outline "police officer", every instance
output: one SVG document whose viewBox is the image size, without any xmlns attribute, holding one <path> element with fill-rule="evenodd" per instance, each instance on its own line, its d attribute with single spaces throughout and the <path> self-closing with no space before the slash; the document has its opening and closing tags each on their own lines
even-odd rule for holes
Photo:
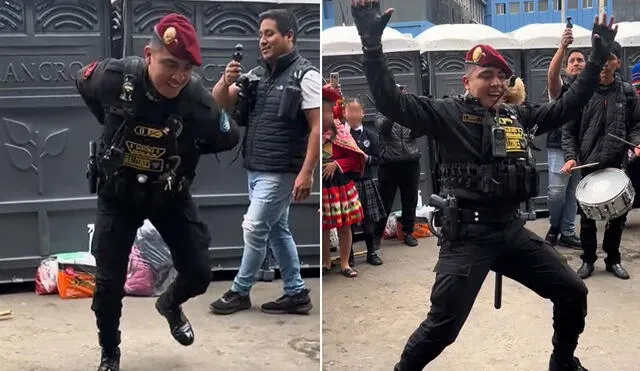
<svg viewBox="0 0 640 371">
<path fill-rule="evenodd" d="M 431 309 L 426 319 L 411 336 L 395 369 L 406 371 L 421 370 L 455 340 L 468 316 L 482 283 L 491 269 L 523 284 L 554 304 L 554 349 L 549 362 L 549 371 L 586 370 L 574 355 L 579 335 L 585 328 L 587 288 L 558 252 L 541 238 L 524 228 L 524 222 L 518 215 L 519 204 L 537 194 L 537 177 L 528 147 L 527 132 L 537 124 L 538 134 L 548 131 L 576 117 L 580 108 L 588 101 L 598 84 L 600 70 L 608 58 L 616 32 L 605 18 L 596 21 L 593 28 L 593 51 L 585 68 L 570 89 L 554 101 L 536 107 L 529 105 L 507 106 L 501 102 L 512 72 L 505 60 L 495 49 L 487 45 L 476 45 L 465 55 L 466 71 L 462 81 L 467 92 L 463 97 L 437 99 L 401 94 L 385 62 L 381 41 L 381 35 L 393 11 L 389 9 L 382 15 L 378 1 L 353 0 L 352 13 L 363 44 L 365 74 L 374 99 L 380 112 L 399 124 L 432 137 L 439 142 L 441 196 L 432 196 L 433 204 L 437 205 L 441 230 L 439 258 L 434 270 L 437 274 L 431 294 Z"/>
<path fill-rule="evenodd" d="M 183 15 L 168 14 L 154 28 L 152 39 L 144 49 L 144 58 L 128 57 L 120 60 L 108 59 L 92 63 L 81 69 L 77 77 L 77 89 L 103 128 L 96 159 L 97 167 L 89 170 L 90 176 L 97 170 L 98 206 L 92 250 L 97 262 L 96 285 L 92 308 L 96 316 L 102 355 L 99 371 L 118 371 L 120 358 L 120 338 L 119 323 L 129 255 L 137 231 L 146 217 L 150 220 L 170 248 L 178 277 L 156 301 L 155 307 L 168 321 L 171 334 L 181 345 L 188 346 L 194 342 L 194 333 L 181 308 L 182 303 L 205 292 L 210 282 L 210 269 L 208 251 L 210 236 L 206 224 L 201 220 L 189 190 L 201 154 L 230 150 L 239 142 L 239 133 L 234 123 L 218 108 L 211 95 L 192 70 L 201 64 L 200 48 L 194 28 Z"/>
</svg>

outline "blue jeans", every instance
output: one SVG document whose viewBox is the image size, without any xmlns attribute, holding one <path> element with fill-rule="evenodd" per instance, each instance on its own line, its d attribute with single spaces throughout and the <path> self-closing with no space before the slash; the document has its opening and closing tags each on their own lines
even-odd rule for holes
<svg viewBox="0 0 640 371">
<path fill-rule="evenodd" d="M 296 174 L 259 172 L 248 171 L 248 184 L 250 204 L 242 224 L 244 244 L 244 249 L 240 269 L 234 280 L 231 290 L 247 296 L 251 288 L 257 280 L 257 275 L 266 257 L 268 245 L 271 248 L 278 263 L 284 285 L 284 295 L 291 295 L 303 290 L 305 286 L 300 274 L 300 265 L 297 248 L 289 227 L 289 208 Z"/>
<path fill-rule="evenodd" d="M 550 224 L 552 229 L 559 231 L 566 236 L 573 236 L 575 233 L 575 222 L 578 206 L 576 198 L 576 188 L 580 180 L 580 171 L 573 171 L 570 176 L 564 175 L 560 171 L 565 162 L 563 150 L 550 148 L 548 150 L 549 183 L 548 190 L 548 203 Z"/>
</svg>

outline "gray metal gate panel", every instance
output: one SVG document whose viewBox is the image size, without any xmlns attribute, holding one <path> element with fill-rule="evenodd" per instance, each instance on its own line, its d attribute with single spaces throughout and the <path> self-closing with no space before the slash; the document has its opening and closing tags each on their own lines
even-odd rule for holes
<svg viewBox="0 0 640 371">
<path fill-rule="evenodd" d="M 23 1 L 7 0 L 0 3 L 0 14 L 4 15 L 0 28 L 0 139 L 2 145 L 0 159 L 0 173 L 4 174 L 4 180 L 0 184 L 0 282 L 15 279 L 32 279 L 41 256 L 63 251 L 88 250 L 88 241 L 86 224 L 92 220 L 95 201 L 90 198 L 83 173 L 87 151 L 87 138 L 94 137 L 99 132 L 95 120 L 75 91 L 73 74 L 85 64 L 108 55 L 109 45 L 109 3 L 105 1 L 75 1 L 71 2 L 28 0 Z"/>
<path fill-rule="evenodd" d="M 0 12 L 4 17 L 0 32 L 0 133 L 3 154 L 0 158 L 0 172 L 6 176 L 0 184 L 0 282 L 33 278 L 36 267 L 42 257 L 50 254 L 88 249 L 87 225 L 95 220 L 95 197 L 89 194 L 84 176 L 88 140 L 98 137 L 100 127 L 75 91 L 71 75 L 88 62 L 110 56 L 110 10 L 108 1 L 49 1 L 31 0 L 21 1 L 7 0 L 0 5 Z M 220 154 L 220 164 L 211 156 L 203 157 L 198 169 L 198 177 L 194 186 L 194 195 L 212 234 L 211 257 L 215 269 L 238 269 L 242 252 L 242 218 L 248 204 L 246 174 L 241 165 L 241 157 L 234 165 L 229 165 L 235 153 Z M 291 208 L 291 228 L 298 245 L 302 266 L 319 266 L 319 173 L 318 169 L 312 197 Z M 304 9 L 294 6 L 300 25 L 300 44 L 302 52 L 317 64 L 319 52 L 319 7 L 308 6 Z M 216 57 L 220 64 L 228 61 L 239 38 L 232 34 L 210 36 L 208 43 L 203 40 L 203 54 L 206 64 Z M 147 9 L 137 22 L 146 31 L 169 10 L 160 3 L 138 2 L 139 6 Z M 219 29 L 240 31 L 244 25 L 241 21 L 218 19 Z M 246 62 L 251 60 L 250 52 L 257 58 L 254 46 L 247 43 L 245 47 Z M 227 37 L 226 49 L 207 50 L 207 45 L 222 45 L 218 41 Z M 217 71 L 202 71 L 218 77 L 222 66 L 213 66 Z M 148 35 L 138 43 L 140 52 Z M 182 6 L 197 8 L 192 2 Z M 208 2 L 210 6 L 225 4 Z"/>
</svg>

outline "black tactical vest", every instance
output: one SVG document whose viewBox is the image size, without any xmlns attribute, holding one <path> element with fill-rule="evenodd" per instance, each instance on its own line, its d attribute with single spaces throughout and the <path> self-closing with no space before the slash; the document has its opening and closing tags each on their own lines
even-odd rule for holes
<svg viewBox="0 0 640 371">
<path fill-rule="evenodd" d="M 185 178 L 176 176 L 183 160 L 179 153 L 179 139 L 183 131 L 183 117 L 182 112 L 186 112 L 186 105 L 184 99 L 176 104 L 175 110 L 161 119 L 152 120 L 139 109 L 139 103 L 148 97 L 149 92 L 144 88 L 145 69 L 143 59 L 136 57 L 129 57 L 124 60 L 124 70 L 120 96 L 106 106 L 104 130 L 98 158 L 98 165 L 103 183 L 113 182 L 140 185 L 135 189 L 163 190 L 168 191 L 181 190 Z M 126 187 L 131 191 L 132 187 Z"/>
<path fill-rule="evenodd" d="M 462 119 L 465 125 L 472 125 L 473 134 L 481 135 L 482 148 L 475 155 L 461 146 L 459 150 L 454 150 L 450 147 L 442 148 L 440 154 L 441 164 L 439 168 L 439 175 L 442 193 L 454 194 L 460 198 L 487 204 L 495 204 L 496 208 L 502 204 L 515 204 L 526 201 L 538 195 L 538 179 L 534 161 L 531 155 L 528 138 L 528 134 L 519 121 L 516 112 L 507 105 L 503 105 L 497 118 L 488 114 L 485 109 L 483 116 L 467 113 L 463 114 Z M 504 130 L 506 156 L 495 157 L 491 139 L 493 125 Z"/>
<path fill-rule="evenodd" d="M 302 109 L 298 108 L 294 120 L 278 116 L 280 104 L 287 86 L 299 87 L 301 81 L 305 73 L 314 68 L 309 61 L 302 57 L 295 51 L 279 58 L 277 66 L 273 72 L 266 66 L 255 68 L 253 72 L 262 77 L 257 85 L 255 95 L 255 103 L 249 114 L 249 122 L 247 126 L 243 142 L 243 164 L 246 169 L 254 171 L 298 173 L 302 167 L 306 153 L 307 140 L 309 131 L 307 122 Z"/>
</svg>

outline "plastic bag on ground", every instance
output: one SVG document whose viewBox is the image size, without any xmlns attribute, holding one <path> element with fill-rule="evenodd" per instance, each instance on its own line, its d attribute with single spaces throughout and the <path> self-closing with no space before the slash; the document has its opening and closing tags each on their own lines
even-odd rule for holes
<svg viewBox="0 0 640 371">
<path fill-rule="evenodd" d="M 43 260 L 40 264 L 37 269 L 35 280 L 35 293 L 38 295 L 44 295 L 53 294 L 57 293 L 57 283 L 58 267 L 58 263 L 55 257 L 50 257 Z"/>
</svg>

